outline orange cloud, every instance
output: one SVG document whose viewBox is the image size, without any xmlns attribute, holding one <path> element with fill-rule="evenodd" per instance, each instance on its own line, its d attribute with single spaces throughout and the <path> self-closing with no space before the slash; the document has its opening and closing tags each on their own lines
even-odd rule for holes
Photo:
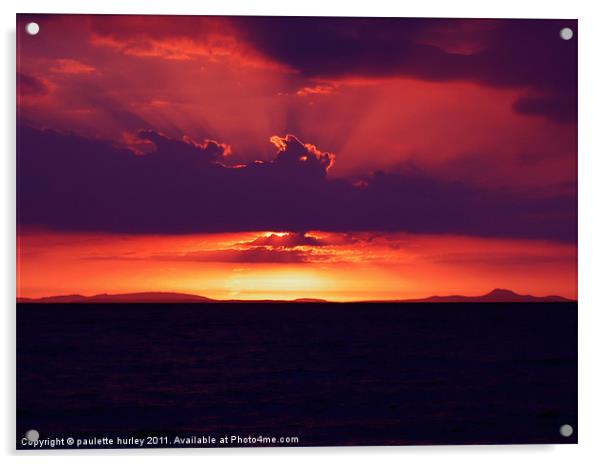
<svg viewBox="0 0 602 464">
<path fill-rule="evenodd" d="M 229 62 L 244 66 L 292 72 L 292 68 L 273 59 L 269 59 L 247 43 L 238 33 L 227 18 L 211 17 L 180 17 L 177 23 L 168 17 L 121 16 L 94 22 L 90 42 L 93 46 L 112 49 L 126 55 L 145 58 L 156 58 L 173 61 L 190 61 L 198 59 L 204 59 L 210 62 Z"/>
<path fill-rule="evenodd" d="M 326 95 L 331 94 L 337 92 L 337 87 L 334 85 L 321 84 L 323 85 L 319 85 L 304 87 L 296 91 L 296 95 L 302 97 L 310 96 L 315 95 Z"/>
<path fill-rule="evenodd" d="M 85 64 L 80 61 L 72 59 L 59 59 L 55 61 L 54 65 L 49 68 L 51 72 L 67 74 L 83 74 L 95 72 L 96 68 L 90 65 Z"/>
</svg>

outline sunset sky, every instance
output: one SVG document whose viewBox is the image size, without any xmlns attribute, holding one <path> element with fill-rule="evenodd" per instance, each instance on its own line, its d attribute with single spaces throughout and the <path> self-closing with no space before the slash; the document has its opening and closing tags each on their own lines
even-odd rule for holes
<svg viewBox="0 0 602 464">
<path fill-rule="evenodd" d="M 480 295 L 498 287 L 536 295 L 556 294 L 576 299 L 577 221 L 576 21 L 544 20 L 451 20 L 328 18 L 23 15 L 17 17 L 18 297 L 151 291 L 178 291 L 222 299 L 321 298 L 338 301 L 408 298 L 450 294 Z M 23 27 L 32 20 L 40 25 L 40 34 L 29 37 Z M 558 36 L 561 28 L 570 26 L 576 35 L 567 42 Z"/>
</svg>

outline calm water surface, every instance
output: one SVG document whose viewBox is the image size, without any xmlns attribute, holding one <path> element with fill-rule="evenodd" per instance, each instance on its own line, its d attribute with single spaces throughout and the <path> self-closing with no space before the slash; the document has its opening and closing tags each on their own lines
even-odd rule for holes
<svg viewBox="0 0 602 464">
<path fill-rule="evenodd" d="M 573 443 L 577 441 L 577 303 L 449 304 L 422 304 L 378 304 L 18 304 L 17 314 L 17 447 L 26 430 L 39 429 L 41 437 L 147 437 L 256 436 L 298 437 L 297 446 L 502 443 Z M 575 435 L 564 439 L 557 430 L 566 423 L 574 426 Z"/>
</svg>

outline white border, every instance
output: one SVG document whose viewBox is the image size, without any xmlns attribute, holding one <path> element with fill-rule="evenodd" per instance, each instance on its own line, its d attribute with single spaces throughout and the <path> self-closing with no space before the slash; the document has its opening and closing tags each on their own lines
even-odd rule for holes
<svg viewBox="0 0 602 464">
<path fill-rule="evenodd" d="M 600 124 L 602 69 L 600 61 L 602 42 L 601 12 L 594 1 L 539 1 L 507 0 L 503 2 L 426 0 L 415 2 L 372 0 L 368 2 L 311 0 L 288 2 L 280 0 L 168 0 L 160 1 L 110 0 L 91 2 L 68 0 L 45 1 L 41 0 L 2 0 L 1 9 L 3 44 L 1 49 L 2 83 L 1 139 L 4 147 L 0 172 L 2 199 L 0 203 L 2 264 L 0 281 L 2 300 L 3 334 L 1 343 L 4 362 L 1 400 L 3 416 L 0 422 L 0 449 L 12 460 L 18 458 L 14 450 L 14 429 L 15 249 L 15 12 L 83 13 L 286 15 L 449 17 L 579 18 L 579 313 L 579 445 L 537 446 L 492 446 L 341 448 L 185 450 L 109 451 L 30 452 L 19 456 L 39 456 L 50 462 L 62 462 L 68 456 L 80 460 L 84 457 L 103 461 L 128 462 L 164 461 L 167 455 L 176 455 L 182 459 L 197 460 L 218 456 L 231 460 L 242 458 L 252 463 L 273 460 L 301 461 L 341 458 L 353 463 L 373 459 L 383 460 L 418 459 L 424 462 L 468 463 L 544 460 L 548 463 L 587 462 L 602 454 L 599 437 L 601 414 L 602 375 L 600 370 L 602 307 L 599 270 L 602 229 L 600 214 L 601 184 L 597 177 L 602 175 Z"/>
</svg>

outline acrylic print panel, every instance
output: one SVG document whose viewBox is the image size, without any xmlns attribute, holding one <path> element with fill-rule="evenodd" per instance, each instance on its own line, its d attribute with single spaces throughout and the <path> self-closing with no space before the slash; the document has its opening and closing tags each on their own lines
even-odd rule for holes
<svg viewBox="0 0 602 464">
<path fill-rule="evenodd" d="M 577 22 L 573 20 L 530 20 L 32 15 L 17 16 L 18 279 L 17 298 L 17 448 L 112 448 L 557 443 L 577 443 L 577 309 L 576 98 Z"/>
</svg>

